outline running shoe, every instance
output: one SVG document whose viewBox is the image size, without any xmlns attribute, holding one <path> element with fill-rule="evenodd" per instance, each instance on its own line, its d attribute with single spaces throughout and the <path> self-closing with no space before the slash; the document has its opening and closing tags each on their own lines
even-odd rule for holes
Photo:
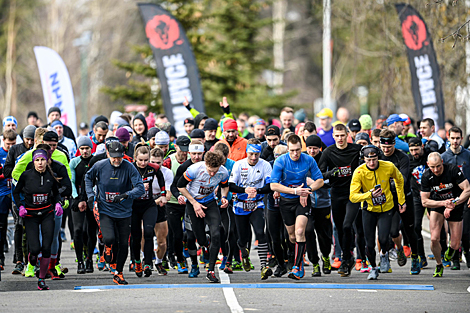
<svg viewBox="0 0 470 313">
<path fill-rule="evenodd" d="M 186 266 L 185 262 L 177 262 L 177 268 L 178 274 L 187 274 L 188 272 L 188 270 Z"/>
<path fill-rule="evenodd" d="M 460 264 L 459 260 L 454 260 L 453 262 L 452 260 L 452 265 L 451 270 L 460 270 Z"/>
<path fill-rule="evenodd" d="M 60 276 L 57 270 L 55 269 L 57 268 L 51 268 L 53 269 L 49 269 L 46 276 L 46 279 L 49 274 L 52 280 L 60 280 L 66 277 L 64 276 L 66 275 Z"/>
<path fill-rule="evenodd" d="M 169 271 L 170 267 L 169 269 L 169 265 L 168 260 L 164 259 L 163 259 L 161 264 L 166 271 Z"/>
<path fill-rule="evenodd" d="M 113 276 L 113 282 L 119 285 L 128 285 L 128 282 L 124 279 L 123 274 L 122 272 L 118 273 L 114 273 L 116 274 Z"/>
<path fill-rule="evenodd" d="M 220 264 L 221 264 L 219 268 L 221 270 L 225 269 L 226 261 L 227 261 L 227 257 L 224 256 Z"/>
<path fill-rule="evenodd" d="M 395 261 L 398 257 L 397 250 L 395 248 L 391 248 L 389 251 L 388 256 L 389 254 L 389 260 L 391 261 Z"/>
<path fill-rule="evenodd" d="M 257 250 L 258 248 L 258 243 L 259 245 L 258 240 L 256 240 L 253 245 L 253 249 Z"/>
<path fill-rule="evenodd" d="M 267 267 L 263 267 L 261 270 L 261 279 L 264 280 L 269 279 L 267 278 L 270 278 L 268 277 L 273 275 L 273 272 L 271 268 Z"/>
<path fill-rule="evenodd" d="M 243 269 L 243 267 L 241 263 L 237 261 L 235 261 L 232 263 L 232 267 L 233 271 L 242 271 Z"/>
<path fill-rule="evenodd" d="M 397 262 L 400 267 L 405 266 L 407 262 L 407 258 L 404 252 L 404 250 L 402 246 L 401 248 L 397 250 Z"/>
<path fill-rule="evenodd" d="M 320 277 L 321 275 L 320 267 L 319 264 L 313 264 L 313 268 L 312 277 Z"/>
<path fill-rule="evenodd" d="M 95 255 L 99 254 L 99 249 L 95 247 L 93 254 L 97 254 Z"/>
<path fill-rule="evenodd" d="M 351 272 L 355 264 L 354 260 L 352 259 L 351 259 L 344 262 L 345 263 L 343 269 L 343 274 L 342 272 L 341 277 L 347 277 L 351 275 Z"/>
<path fill-rule="evenodd" d="M 152 274 L 152 270 L 150 266 L 151 265 L 146 264 L 144 267 L 144 276 L 147 277 L 151 276 Z"/>
<path fill-rule="evenodd" d="M 403 245 L 403 249 L 406 257 L 409 258 L 411 257 L 411 249 L 410 247 L 405 245 L 404 247 Z"/>
<path fill-rule="evenodd" d="M 104 256 L 100 256 L 99 259 L 99 260 L 96 265 L 96 266 L 99 271 L 103 271 L 105 269 L 106 265 L 104 258 Z"/>
<path fill-rule="evenodd" d="M 84 274 L 86 273 L 85 266 L 83 262 L 78 262 L 77 269 L 77 274 Z"/>
<path fill-rule="evenodd" d="M 363 260 L 361 263 L 361 267 L 360 271 L 361 273 L 370 272 L 372 268 L 368 261 L 367 260 Z"/>
<path fill-rule="evenodd" d="M 391 267 L 390 265 L 389 252 L 388 252 L 384 254 L 380 254 L 380 272 L 383 273 L 388 273 L 388 272 Z"/>
<path fill-rule="evenodd" d="M 215 264 L 217 265 L 222 263 L 222 259 L 221 261 L 218 257 Z"/>
<path fill-rule="evenodd" d="M 24 264 L 21 262 L 17 262 L 15 267 L 13 271 L 12 272 L 13 276 L 14 275 L 22 274 L 22 273 L 24 269 Z"/>
<path fill-rule="evenodd" d="M 65 233 L 65 230 L 62 228 L 61 227 L 60 234 L 60 235 L 62 242 L 66 242 L 67 240 Z"/>
<path fill-rule="evenodd" d="M 355 268 L 356 271 L 360 271 L 362 266 L 362 264 L 361 266 L 362 260 L 360 259 L 356 259 Z"/>
<path fill-rule="evenodd" d="M 134 271 L 137 277 L 141 278 L 143 276 L 143 272 L 142 263 L 141 261 L 135 261 L 135 267 Z"/>
<path fill-rule="evenodd" d="M 451 261 L 446 261 L 445 258 L 444 253 L 442 256 L 441 254 L 442 265 L 445 267 L 450 267 L 451 265 Z"/>
<path fill-rule="evenodd" d="M 293 267 L 295 262 L 295 256 L 293 255 L 289 255 L 288 258 L 287 265 L 287 269 L 288 271 L 292 270 Z"/>
<path fill-rule="evenodd" d="M 178 262 L 176 260 L 174 255 L 170 255 L 169 257 L 169 261 L 170 267 L 174 269 L 178 269 Z"/>
<path fill-rule="evenodd" d="M 88 257 L 85 262 L 85 269 L 87 273 L 92 273 L 94 272 L 93 263 L 92 259 L 88 259 Z"/>
<path fill-rule="evenodd" d="M 110 273 L 113 275 L 117 274 L 116 268 L 116 264 L 111 264 L 109 265 Z"/>
<path fill-rule="evenodd" d="M 420 256 L 420 268 L 424 268 L 428 266 L 428 264 L 427 260 L 425 256 Z"/>
<path fill-rule="evenodd" d="M 331 270 L 338 270 L 340 267 L 342 262 L 341 258 L 334 258 L 334 262 L 331 265 Z"/>
<path fill-rule="evenodd" d="M 25 277 L 34 277 L 35 275 L 35 267 L 29 263 L 28 262 L 25 273 L 24 274 Z"/>
<path fill-rule="evenodd" d="M 344 268 L 347 261 L 348 260 L 343 260 L 342 259 L 341 264 L 338 269 L 337 271 L 339 275 L 340 273 L 341 275 L 344 274 Z"/>
<path fill-rule="evenodd" d="M 220 282 L 218 278 L 215 275 L 214 271 L 208 271 L 207 276 L 206 275 L 207 281 L 208 279 L 210 283 L 218 283 Z"/>
<path fill-rule="evenodd" d="M 250 258 L 248 258 L 248 261 L 250 265 L 251 270 L 254 270 L 255 268 L 253 264 L 254 263 L 252 263 Z"/>
<path fill-rule="evenodd" d="M 443 276 L 444 266 L 442 265 L 437 265 L 435 271 L 433 275 L 433 277 L 441 277 Z"/>
<path fill-rule="evenodd" d="M 310 264 L 308 260 L 307 260 L 305 256 L 304 255 L 303 262 L 305 267 L 306 265 L 306 267 L 310 266 Z"/>
<path fill-rule="evenodd" d="M 110 263 L 111 263 L 113 258 L 112 251 L 112 247 L 105 246 L 104 249 L 104 256 L 105 262 L 109 264 Z"/>
<path fill-rule="evenodd" d="M 328 257 L 324 257 L 322 256 L 323 263 L 322 270 L 324 274 L 330 274 L 331 272 L 332 266 Z"/>
<path fill-rule="evenodd" d="M 43 290 L 49 290 L 49 288 L 47 285 L 46 286 L 45 279 L 43 279 L 39 278 L 38 281 L 38 289 L 42 291 Z"/>
<path fill-rule="evenodd" d="M 188 275 L 189 278 L 197 278 L 200 273 L 199 266 L 197 264 L 193 264 L 192 266 L 191 264 L 191 270 L 189 274 Z"/>
<path fill-rule="evenodd" d="M 447 262 L 451 262 L 455 253 L 455 249 L 453 253 L 450 253 L 450 248 L 451 250 L 450 245 L 444 254 L 444 256 L 443 260 Z"/>
<path fill-rule="evenodd" d="M 156 264 L 156 266 L 155 266 L 158 273 L 158 275 L 163 276 L 167 275 L 167 270 L 164 268 L 163 263 L 158 263 L 160 264 Z"/>
<path fill-rule="evenodd" d="M 129 272 L 134 272 L 135 270 L 135 262 L 131 260 L 129 264 Z"/>
<path fill-rule="evenodd" d="M 185 258 L 189 258 L 190 257 L 189 252 L 187 245 L 187 243 L 183 243 L 183 255 Z"/>
<path fill-rule="evenodd" d="M 413 258 L 412 257 L 412 261 L 410 273 L 412 275 L 417 275 L 419 274 L 421 270 L 420 265 L 420 258 L 421 257 L 417 256 Z"/>
<path fill-rule="evenodd" d="M 227 274 L 233 274 L 233 272 L 232 267 L 230 263 L 226 263 L 226 265 L 224 269 L 224 272 Z"/>
<path fill-rule="evenodd" d="M 62 267 L 62 266 L 59 262 L 55 267 L 58 273 L 61 278 L 65 278 L 65 275 L 63 275 L 68 273 L 68 268 L 66 267 Z"/>
<path fill-rule="evenodd" d="M 249 250 L 245 248 L 244 254 L 243 252 L 242 255 L 242 261 L 243 269 L 247 272 L 249 272 L 251 269 L 251 264 L 249 258 Z"/>
<path fill-rule="evenodd" d="M 468 252 L 463 252 L 463 254 L 464 254 L 467 266 L 467 268 L 470 268 L 470 253 Z"/>
<path fill-rule="evenodd" d="M 274 273 L 274 276 L 279 277 L 281 277 L 287 273 L 287 270 L 285 265 L 278 265 Z"/>
<path fill-rule="evenodd" d="M 429 254 L 431 255 L 428 255 L 428 259 L 433 260 L 435 260 L 435 256 L 433 254 Z"/>
<path fill-rule="evenodd" d="M 70 250 L 74 250 L 75 249 L 74 244 L 74 243 L 72 240 L 70 243 Z"/>
<path fill-rule="evenodd" d="M 278 262 L 276 258 L 274 257 L 276 256 L 270 255 L 272 256 L 268 257 L 268 264 L 267 266 L 271 268 L 274 268 L 277 264 L 278 266 Z"/>
<path fill-rule="evenodd" d="M 296 279 L 299 280 L 303 277 L 301 277 L 301 273 L 299 269 L 299 267 L 295 266 L 293 266 L 291 272 L 289 272 L 288 277 L 292 279 Z"/>
<path fill-rule="evenodd" d="M 371 269 L 369 274 L 367 278 L 369 280 L 377 280 L 379 275 L 379 269 L 376 267 L 375 267 Z"/>
</svg>

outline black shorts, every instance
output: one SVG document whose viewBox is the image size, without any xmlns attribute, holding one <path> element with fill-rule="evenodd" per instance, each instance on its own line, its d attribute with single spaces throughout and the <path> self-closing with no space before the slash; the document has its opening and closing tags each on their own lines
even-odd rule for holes
<svg viewBox="0 0 470 313">
<path fill-rule="evenodd" d="M 295 198 L 295 199 L 280 197 L 280 209 L 281 215 L 286 226 L 291 226 L 295 224 L 296 218 L 297 216 L 302 215 L 309 217 L 311 214 L 311 200 L 309 195 L 307 200 L 307 204 L 304 208 L 300 203 L 300 198 Z"/>
<path fill-rule="evenodd" d="M 447 221 L 458 222 L 462 221 L 463 219 L 463 211 L 464 205 L 462 204 L 453 209 L 450 214 L 450 217 L 446 219 Z M 445 210 L 444 206 L 439 208 L 429 208 L 427 209 L 431 212 L 436 212 L 443 215 Z"/>
<path fill-rule="evenodd" d="M 166 206 L 163 206 L 157 205 L 158 211 L 157 219 L 156 224 L 160 223 L 165 222 L 167 221 L 166 208 Z"/>
</svg>

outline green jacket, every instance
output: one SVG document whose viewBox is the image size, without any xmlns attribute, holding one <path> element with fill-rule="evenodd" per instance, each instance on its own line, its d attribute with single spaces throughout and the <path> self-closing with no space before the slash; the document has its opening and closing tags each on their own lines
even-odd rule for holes
<svg viewBox="0 0 470 313">
<path fill-rule="evenodd" d="M 12 178 L 18 181 L 21 175 L 26 169 L 27 165 L 32 161 L 32 154 L 34 150 L 29 150 L 19 159 L 14 168 L 12 174 Z M 51 158 L 63 164 L 67 169 L 68 175 L 71 180 L 72 177 L 71 172 L 67 157 L 64 153 L 56 149 L 53 153 Z"/>
</svg>

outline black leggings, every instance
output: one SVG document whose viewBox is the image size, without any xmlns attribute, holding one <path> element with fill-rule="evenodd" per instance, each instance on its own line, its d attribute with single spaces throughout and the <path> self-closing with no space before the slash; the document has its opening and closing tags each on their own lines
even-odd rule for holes
<svg viewBox="0 0 470 313">
<path fill-rule="evenodd" d="M 142 229 L 142 223 L 143 225 L 144 247 L 144 261 L 146 265 L 153 265 L 154 245 L 153 238 L 155 234 L 155 226 L 158 214 L 158 207 L 154 204 L 146 207 L 139 204 L 133 206 L 131 220 L 131 225 L 132 247 L 134 260 L 139 261 L 141 253 Z"/>
<path fill-rule="evenodd" d="M 321 252 L 324 257 L 328 258 L 331 251 L 332 226 L 330 218 L 331 207 L 325 208 L 312 208 L 312 213 L 309 217 L 305 232 L 306 240 L 306 246 L 308 257 L 313 264 L 318 264 L 319 260 L 316 237 L 318 236 L 318 243 L 320 247 Z"/>
<path fill-rule="evenodd" d="M 331 198 L 333 218 L 335 224 L 337 229 L 339 239 L 343 254 L 343 260 L 350 260 L 352 256 L 351 253 L 351 244 L 353 239 L 352 232 L 353 228 L 353 224 L 360 209 L 360 203 L 352 203 L 349 199 L 349 187 L 345 192 L 342 188 L 340 190 L 332 188 L 331 191 Z"/>
<path fill-rule="evenodd" d="M 354 223 L 355 240 L 356 248 L 356 253 L 361 260 L 365 260 L 366 258 L 365 246 L 365 242 L 363 226 L 362 215 L 359 210 L 359 212 Z"/>
<path fill-rule="evenodd" d="M 279 265 L 283 266 L 285 262 L 284 262 L 287 251 L 287 246 L 284 250 L 285 242 L 285 235 L 284 237 L 285 226 L 281 214 L 279 210 L 271 210 L 267 209 L 266 212 L 266 216 L 267 228 L 270 234 L 272 242 L 272 246 L 273 252 L 279 264 Z"/>
<path fill-rule="evenodd" d="M 466 205 L 464 206 L 463 215 L 463 222 L 462 243 L 462 247 L 463 251 L 468 253 L 470 249 L 470 208 Z"/>
<path fill-rule="evenodd" d="M 378 226 L 378 238 L 381 248 L 382 252 L 385 253 L 389 250 L 389 238 L 392 221 L 393 213 L 393 209 L 386 212 L 381 213 L 375 212 L 371 212 L 366 210 L 362 210 L 362 214 L 363 224 L 366 246 L 366 250 L 367 256 L 372 267 L 376 267 L 376 254 L 375 250 L 376 240 L 376 229 Z"/>
<path fill-rule="evenodd" d="M 29 251 L 32 256 L 38 256 L 42 251 L 42 258 L 51 258 L 51 247 L 53 239 L 55 221 L 54 220 L 54 214 L 52 210 L 51 211 L 42 215 L 28 216 L 23 219 L 25 226 L 25 230 L 27 237 Z M 41 226 L 42 246 L 40 240 L 40 228 Z"/>
<path fill-rule="evenodd" d="M 183 262 L 185 259 L 183 255 L 183 229 L 182 218 L 184 217 L 186 206 L 172 203 L 167 203 L 166 208 L 168 225 L 169 231 L 170 229 L 173 236 L 171 242 L 169 239 L 169 244 L 168 248 L 170 248 L 170 243 L 173 242 L 173 249 L 168 249 L 169 251 L 174 250 L 178 262 Z M 170 235 L 170 230 L 168 234 Z"/>
<path fill-rule="evenodd" d="M 235 215 L 233 212 L 233 201 L 230 201 L 228 207 L 224 209 L 221 207 L 221 215 L 222 223 L 225 235 L 225 244 L 222 245 L 226 247 L 227 252 L 223 255 L 227 257 L 227 262 L 231 263 L 234 255 L 235 251 L 238 251 L 237 240 L 237 229 L 235 219 Z M 224 251 L 222 247 L 223 253 Z"/>
<path fill-rule="evenodd" d="M 209 271 L 214 271 L 215 263 L 217 259 L 221 243 L 220 234 L 220 227 L 221 219 L 220 215 L 219 208 L 215 200 L 202 204 L 208 208 L 204 209 L 205 217 L 201 218 L 197 217 L 194 211 L 194 209 L 191 203 L 187 202 L 186 207 L 189 216 L 192 224 L 192 228 L 195 236 L 200 246 L 209 247 L 209 243 L 206 236 L 205 227 L 206 223 L 209 227 L 211 240 L 209 252 L 210 254 Z"/>
<path fill-rule="evenodd" d="M 61 228 L 64 229 L 65 229 L 66 225 L 66 222 L 68 222 L 67 225 L 68 225 L 71 236 L 71 241 L 74 241 L 74 235 L 75 229 L 73 223 L 74 223 L 72 214 L 72 210 L 71 208 L 74 200 L 70 199 L 72 200 L 69 200 L 69 207 L 68 205 L 67 209 L 63 209 L 63 214 Z"/>
<path fill-rule="evenodd" d="M 123 218 L 114 218 L 102 213 L 101 212 L 99 216 L 100 220 L 100 228 L 102 233 L 104 244 L 108 247 L 112 247 L 113 251 L 113 258 L 111 263 L 116 263 L 116 269 L 118 273 L 121 273 L 128 255 L 128 247 L 129 239 L 131 228 L 131 217 Z"/>
<path fill-rule="evenodd" d="M 77 259 L 79 262 L 83 262 L 83 256 L 84 238 L 87 237 L 87 259 L 91 260 L 93 255 L 97 240 L 97 224 L 93 212 L 88 207 L 85 212 L 76 211 L 79 209 L 74 206 L 79 204 L 77 199 L 76 202 L 72 208 L 72 215 L 74 231 L 73 235 L 74 241 L 74 247 Z M 87 236 L 84 235 L 86 231 Z"/>
<path fill-rule="evenodd" d="M 240 249 L 247 248 L 249 243 L 251 240 L 251 225 L 253 228 L 255 235 L 259 242 L 259 244 L 266 244 L 266 236 L 264 230 L 265 224 L 263 210 L 261 209 L 257 209 L 251 213 L 247 215 L 235 215 L 235 220 L 237 227 L 238 234 L 238 238 L 237 243 Z"/>
<path fill-rule="evenodd" d="M 391 234 L 392 238 L 396 238 L 399 236 L 400 224 L 400 220 L 403 224 L 403 228 L 409 240 L 410 247 L 413 254 L 419 254 L 418 239 L 415 229 L 415 216 L 414 201 L 411 194 L 408 196 L 406 196 L 406 204 L 407 206 L 405 212 L 399 214 L 398 205 L 395 206 L 396 211 L 395 216 L 393 220 L 391 230 Z"/>
<path fill-rule="evenodd" d="M 418 251 L 417 252 L 419 256 L 424 257 L 425 257 L 424 240 L 423 241 L 422 230 L 422 223 L 425 212 L 426 209 L 422 206 L 421 198 L 419 197 L 413 197 L 415 222 L 414 227 L 417 240 Z"/>
</svg>

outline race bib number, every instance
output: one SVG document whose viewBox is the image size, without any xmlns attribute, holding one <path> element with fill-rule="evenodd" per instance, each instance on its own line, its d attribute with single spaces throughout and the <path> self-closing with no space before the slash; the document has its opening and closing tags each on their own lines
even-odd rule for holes
<svg viewBox="0 0 470 313">
<path fill-rule="evenodd" d="M 44 204 L 48 202 L 48 194 L 33 194 L 33 204 L 36 205 L 40 205 Z"/>
<path fill-rule="evenodd" d="M 201 186 L 200 187 L 198 193 L 201 195 L 208 195 L 214 191 L 216 187 L 216 186 L 205 187 Z"/>
<path fill-rule="evenodd" d="M 111 203 L 113 202 L 114 198 L 120 194 L 119 192 L 106 192 L 105 194 L 105 198 L 106 202 Z"/>
<path fill-rule="evenodd" d="M 12 179 L 10 178 L 9 177 L 6 181 L 7 188 L 10 189 L 11 189 L 12 185 Z"/>
<path fill-rule="evenodd" d="M 250 212 L 254 211 L 257 207 L 258 205 L 258 201 L 250 200 L 248 200 L 243 202 L 243 211 Z"/>
<path fill-rule="evenodd" d="M 374 206 L 381 205 L 383 205 L 386 201 L 386 199 L 385 194 L 380 195 L 382 196 L 376 197 L 372 197 L 372 202 Z"/>
<path fill-rule="evenodd" d="M 345 167 L 340 167 L 338 168 L 339 172 L 338 177 L 347 177 L 352 175 L 352 173 L 351 166 L 343 166 Z"/>
<path fill-rule="evenodd" d="M 148 200 L 149 198 L 149 190 L 145 190 L 145 191 L 144 195 L 139 198 L 141 200 Z"/>
</svg>

